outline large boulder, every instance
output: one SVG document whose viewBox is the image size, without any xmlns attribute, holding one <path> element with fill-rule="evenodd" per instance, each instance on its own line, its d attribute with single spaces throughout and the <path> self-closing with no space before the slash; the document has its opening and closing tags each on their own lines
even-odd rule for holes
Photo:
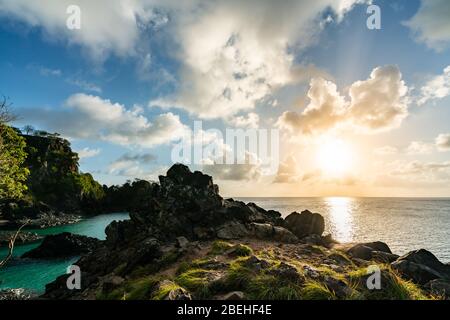
<svg viewBox="0 0 450 320">
<path fill-rule="evenodd" d="M 294 212 L 285 218 L 285 227 L 289 230 L 300 239 L 306 236 L 315 234 L 320 236 L 324 231 L 325 227 L 325 223 L 324 219 L 321 215 L 317 213 L 313 213 L 307 210 L 300 213 Z"/>
<path fill-rule="evenodd" d="M 46 236 L 40 246 L 32 250 L 25 253 L 21 258 L 44 259 L 52 259 L 75 256 L 90 252 L 96 248 L 101 242 L 100 240 L 85 236 L 72 234 L 65 232 L 60 234 Z"/>
<path fill-rule="evenodd" d="M 407 278 L 412 280 L 417 283 L 424 284 L 436 279 L 441 279 L 450 280 L 450 266 L 442 263 L 430 252 L 424 249 L 419 249 L 421 250 L 412 251 L 401 257 L 391 264 L 392 267 Z"/>
<path fill-rule="evenodd" d="M 357 244 L 351 247 L 346 252 L 354 258 L 360 259 L 368 261 L 373 259 L 374 260 L 386 259 L 387 260 L 395 260 L 393 256 L 389 256 L 393 254 L 387 244 L 383 242 L 378 241 L 376 242 L 370 242 Z"/>
</svg>

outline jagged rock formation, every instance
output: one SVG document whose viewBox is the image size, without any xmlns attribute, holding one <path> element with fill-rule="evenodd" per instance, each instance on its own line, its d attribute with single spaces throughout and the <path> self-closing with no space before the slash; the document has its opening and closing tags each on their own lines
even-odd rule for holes
<svg viewBox="0 0 450 320">
<path fill-rule="evenodd" d="M 65 232 L 59 234 L 46 236 L 41 244 L 36 248 L 23 254 L 21 258 L 42 259 L 54 259 L 77 256 L 83 254 L 93 251 L 100 243 L 101 241 L 97 239 L 85 236 L 72 234 Z"/>
<path fill-rule="evenodd" d="M 81 270 L 82 289 L 78 292 L 66 289 L 66 274 L 47 286 L 43 298 L 56 299 L 166 299 L 173 300 L 211 298 L 218 299 L 423 299 L 449 296 L 448 265 L 442 264 L 430 253 L 423 250 L 400 257 L 394 255 L 385 243 L 375 242 L 343 246 L 335 243 L 329 236 L 321 236 L 324 228 L 322 216 L 307 211 L 291 215 L 289 219 L 282 219 L 280 213 L 263 209 L 252 203 L 247 204 L 231 199 L 223 199 L 211 177 L 200 172 L 191 172 L 186 166 L 178 164 L 169 169 L 166 176 L 160 176 L 160 184 L 152 183 L 146 185 L 147 195 L 133 205 L 134 209 L 130 214 L 130 220 L 111 223 L 106 229 L 107 239 L 91 252 L 81 257 L 77 264 Z M 378 292 L 367 288 L 368 274 L 366 268 L 375 264 L 380 267 L 383 286 Z M 416 270 L 422 270 L 418 279 Z"/>
</svg>

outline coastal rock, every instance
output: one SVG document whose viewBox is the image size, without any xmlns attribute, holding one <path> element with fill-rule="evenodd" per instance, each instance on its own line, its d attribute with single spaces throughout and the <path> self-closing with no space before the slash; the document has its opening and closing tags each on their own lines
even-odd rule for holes
<svg viewBox="0 0 450 320">
<path fill-rule="evenodd" d="M 392 253 L 388 245 L 382 242 L 378 241 L 379 242 L 371 242 L 356 244 L 346 251 L 354 258 L 356 258 L 368 261 L 374 259 L 375 256 L 380 257 L 384 254 L 384 259 L 392 259 L 392 257 L 387 257 Z M 377 251 L 378 253 L 373 254 Z"/>
<path fill-rule="evenodd" d="M 33 232 L 25 232 L 21 231 L 17 236 L 15 244 L 23 244 L 38 241 L 42 239 L 43 237 Z M 14 236 L 16 232 L 14 231 L 0 231 L 0 246 L 8 246 L 8 245 L 10 241 Z"/>
<path fill-rule="evenodd" d="M 436 279 L 429 282 L 425 285 L 425 288 L 429 290 L 432 294 L 445 297 L 446 299 L 450 299 L 450 281 L 446 280 L 438 279 Z"/>
<path fill-rule="evenodd" d="M 43 259 L 51 259 L 74 256 L 89 252 L 95 249 L 100 244 L 100 240 L 93 238 L 69 233 L 65 232 L 60 234 L 46 236 L 40 246 L 22 255 L 22 258 Z"/>
<path fill-rule="evenodd" d="M 401 257 L 391 264 L 392 267 L 406 277 L 420 284 L 425 284 L 430 281 L 437 279 L 443 279 L 450 280 L 450 267 L 442 263 L 430 252 L 424 249 L 419 249 L 421 250 L 412 251 Z"/>
<path fill-rule="evenodd" d="M 231 292 L 219 297 L 219 300 L 225 300 L 229 301 L 240 300 L 244 300 L 245 298 L 245 296 L 243 292 L 241 291 L 235 291 Z"/>
<path fill-rule="evenodd" d="M 38 295 L 31 291 L 21 288 L 17 288 L 19 289 L 10 289 L 0 290 L 0 301 L 9 300 L 30 300 L 35 299 L 39 296 Z"/>
<path fill-rule="evenodd" d="M 315 234 L 320 236 L 324 232 L 325 224 L 324 219 L 321 215 L 317 213 L 313 213 L 307 210 L 300 213 L 294 212 L 285 218 L 285 224 L 286 228 L 299 238 L 302 238 L 306 236 Z"/>
</svg>

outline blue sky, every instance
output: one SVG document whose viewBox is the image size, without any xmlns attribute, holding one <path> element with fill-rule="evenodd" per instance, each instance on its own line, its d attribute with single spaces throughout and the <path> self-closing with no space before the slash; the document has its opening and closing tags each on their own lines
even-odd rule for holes
<svg viewBox="0 0 450 320">
<path fill-rule="evenodd" d="M 273 1 L 187 1 L 181 5 L 171 1 L 95 1 L 43 1 L 38 4 L 23 0 L 0 0 L 0 35 L 2 42 L 0 53 L 0 93 L 8 97 L 20 119 L 15 126 L 30 124 L 39 129 L 59 132 L 70 140 L 75 150 L 82 151 L 81 170 L 93 173 L 96 178 L 107 185 L 135 178 L 154 179 L 171 165 L 172 145 L 191 132 L 194 120 L 202 120 L 204 129 L 214 128 L 223 131 L 227 128 L 278 129 L 281 135 L 278 173 L 266 176 L 257 165 L 212 165 L 202 169 L 214 175 L 226 195 L 237 196 L 393 195 L 404 196 L 450 196 L 450 107 L 450 70 L 444 71 L 450 64 L 450 3 L 444 0 L 371 1 L 381 9 L 381 30 L 369 30 L 366 26 L 368 1 L 345 0 L 295 1 L 278 4 Z M 66 7 L 71 4 L 77 4 L 81 11 L 81 30 L 68 30 Z M 317 157 L 329 144 L 336 157 L 323 164 Z M 218 137 L 213 143 L 222 143 Z"/>
</svg>

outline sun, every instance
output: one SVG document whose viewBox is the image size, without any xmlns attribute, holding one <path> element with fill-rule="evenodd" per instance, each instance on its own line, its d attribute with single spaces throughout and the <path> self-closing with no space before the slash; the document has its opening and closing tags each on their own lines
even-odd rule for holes
<svg viewBox="0 0 450 320">
<path fill-rule="evenodd" d="M 328 139 L 321 143 L 317 150 L 316 159 L 319 167 L 324 174 L 328 176 L 335 177 L 341 177 L 349 173 L 352 169 L 355 163 L 354 162 L 355 155 L 353 150 L 351 146 L 347 143 L 341 140 L 337 139 Z"/>
</svg>

